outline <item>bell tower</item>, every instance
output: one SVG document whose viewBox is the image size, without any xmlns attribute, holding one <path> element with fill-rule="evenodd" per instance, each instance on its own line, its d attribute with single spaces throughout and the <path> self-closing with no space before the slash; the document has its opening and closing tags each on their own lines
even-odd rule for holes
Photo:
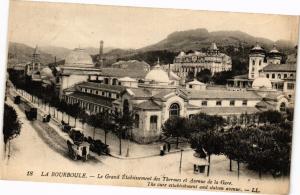
<svg viewBox="0 0 300 195">
<path fill-rule="evenodd" d="M 249 59 L 249 64 L 248 79 L 254 79 L 259 77 L 259 71 L 265 66 L 264 62 L 265 54 L 265 50 L 261 48 L 257 43 L 255 47 L 254 47 L 250 50 Z"/>
</svg>

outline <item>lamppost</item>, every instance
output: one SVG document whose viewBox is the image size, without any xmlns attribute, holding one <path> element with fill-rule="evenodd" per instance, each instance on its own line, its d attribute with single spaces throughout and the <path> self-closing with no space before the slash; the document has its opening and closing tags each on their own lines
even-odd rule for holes
<svg viewBox="0 0 300 195">
<path fill-rule="evenodd" d="M 184 150 L 182 148 L 180 151 L 180 160 L 179 169 L 179 173 L 181 173 L 182 161 L 182 154 Z"/>
</svg>

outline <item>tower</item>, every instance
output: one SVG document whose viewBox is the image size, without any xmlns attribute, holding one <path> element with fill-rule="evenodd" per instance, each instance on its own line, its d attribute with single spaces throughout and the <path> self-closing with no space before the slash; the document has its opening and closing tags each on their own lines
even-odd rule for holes
<svg viewBox="0 0 300 195">
<path fill-rule="evenodd" d="M 102 39 L 100 42 L 99 52 L 98 56 L 99 54 L 98 58 L 98 62 L 96 63 L 96 67 L 101 68 L 99 67 L 103 67 L 103 48 L 104 42 Z"/>
<path fill-rule="evenodd" d="M 250 79 L 254 79 L 259 77 L 259 71 L 263 69 L 265 65 L 264 62 L 265 54 L 265 50 L 260 47 L 261 46 L 257 44 L 250 50 L 249 59 L 249 65 L 248 78 Z"/>
<path fill-rule="evenodd" d="M 32 70 L 35 71 L 39 71 L 40 69 L 40 53 L 38 49 L 38 48 L 37 44 L 32 55 Z"/>
<path fill-rule="evenodd" d="M 281 64 L 282 57 L 281 53 L 277 50 L 276 45 L 273 45 L 273 46 L 272 50 L 268 53 L 267 62 L 269 64 Z"/>
</svg>

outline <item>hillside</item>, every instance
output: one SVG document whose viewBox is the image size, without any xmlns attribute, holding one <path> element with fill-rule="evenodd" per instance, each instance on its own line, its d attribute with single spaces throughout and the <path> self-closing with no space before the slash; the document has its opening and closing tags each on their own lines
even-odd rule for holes
<svg viewBox="0 0 300 195">
<path fill-rule="evenodd" d="M 174 51 L 178 52 L 182 50 L 186 51 L 191 50 L 200 50 L 201 48 L 205 48 L 209 47 L 212 42 L 216 43 L 218 47 L 226 47 L 231 46 L 238 47 L 242 45 L 247 47 L 253 45 L 257 42 L 267 49 L 271 48 L 274 42 L 268 39 L 259 37 L 255 37 L 243 32 L 239 31 L 219 31 L 209 32 L 205 29 L 202 28 L 198 29 L 183 31 L 179 31 L 172 33 L 158 43 L 139 49 L 143 51 L 164 50 Z M 279 49 L 285 49 L 288 47 L 294 47 L 294 45 L 287 41 L 277 41 L 276 43 Z"/>
<path fill-rule="evenodd" d="M 34 52 L 34 48 L 21 43 L 9 42 L 8 53 L 8 66 L 13 65 L 20 63 L 26 63 L 31 61 L 33 52 Z M 50 54 L 40 51 L 40 53 L 41 63 L 46 64 L 47 64 L 54 61 L 54 57 Z"/>
</svg>

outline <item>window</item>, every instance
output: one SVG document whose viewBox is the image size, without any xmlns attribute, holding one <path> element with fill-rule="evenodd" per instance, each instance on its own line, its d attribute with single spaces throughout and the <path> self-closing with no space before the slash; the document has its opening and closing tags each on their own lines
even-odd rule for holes
<svg viewBox="0 0 300 195">
<path fill-rule="evenodd" d="M 105 92 L 102 91 L 102 95 L 105 96 Z"/>
<path fill-rule="evenodd" d="M 159 118 L 155 115 L 151 116 L 150 117 L 150 130 L 157 130 L 157 118 Z"/>
<path fill-rule="evenodd" d="M 109 91 L 108 95 L 111 99 L 111 93 Z"/>
<path fill-rule="evenodd" d="M 294 84 L 292 83 L 287 83 L 287 89 L 292 90 L 294 89 Z"/>
<path fill-rule="evenodd" d="M 134 124 L 135 128 L 139 128 L 139 115 L 137 114 L 135 114 L 134 120 Z"/>
<path fill-rule="evenodd" d="M 230 106 L 234 106 L 235 105 L 235 101 L 234 100 L 230 100 Z"/>
<path fill-rule="evenodd" d="M 287 74 L 284 74 L 284 78 L 287 78 Z"/>
<path fill-rule="evenodd" d="M 290 74 L 290 77 L 293 77 L 293 74 Z"/>
<path fill-rule="evenodd" d="M 96 89 L 95 94 L 98 95 L 98 91 Z"/>
<path fill-rule="evenodd" d="M 269 78 L 269 74 L 266 74 L 266 78 Z"/>
<path fill-rule="evenodd" d="M 222 103 L 219 99 L 217 102 L 216 100 L 216 105 L 219 106 L 221 106 Z"/>
<path fill-rule="evenodd" d="M 255 71 L 255 69 L 256 68 L 252 67 L 252 71 Z"/>
<path fill-rule="evenodd" d="M 255 60 L 252 60 L 252 65 L 255 65 Z"/>
<path fill-rule="evenodd" d="M 192 85 L 189 85 L 189 88 L 192 88 Z"/>
<path fill-rule="evenodd" d="M 180 114 L 180 109 L 179 104 L 175 103 L 171 104 L 171 105 L 169 109 L 169 117 L 179 116 Z"/>
<path fill-rule="evenodd" d="M 243 100 L 242 103 L 243 106 L 247 106 L 247 100 Z"/>
<path fill-rule="evenodd" d="M 202 101 L 201 105 L 203 106 L 207 106 L 207 101 Z"/>
<path fill-rule="evenodd" d="M 263 64 L 262 63 L 262 60 L 259 60 L 259 65 Z"/>
<path fill-rule="evenodd" d="M 119 96 L 120 95 L 116 94 L 116 98 L 119 98 Z"/>
<path fill-rule="evenodd" d="M 275 79 L 275 74 L 272 74 L 272 79 Z"/>
<path fill-rule="evenodd" d="M 279 74 L 277 75 L 278 79 L 281 79 L 281 74 Z"/>
</svg>

